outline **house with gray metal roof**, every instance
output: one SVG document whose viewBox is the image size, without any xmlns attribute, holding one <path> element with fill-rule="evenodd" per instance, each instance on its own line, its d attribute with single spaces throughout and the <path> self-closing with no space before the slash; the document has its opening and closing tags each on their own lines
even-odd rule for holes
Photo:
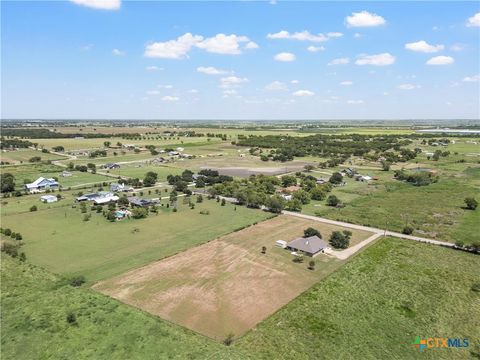
<svg viewBox="0 0 480 360">
<path fill-rule="evenodd" d="M 305 238 L 301 237 L 291 241 L 287 245 L 287 249 L 294 251 L 300 251 L 304 253 L 308 256 L 313 256 L 321 252 L 328 247 L 328 243 L 317 236 L 313 236 Z"/>
</svg>

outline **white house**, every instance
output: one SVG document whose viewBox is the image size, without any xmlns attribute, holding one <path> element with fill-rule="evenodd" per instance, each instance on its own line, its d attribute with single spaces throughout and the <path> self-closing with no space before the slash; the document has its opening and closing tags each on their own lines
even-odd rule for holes
<svg viewBox="0 0 480 360">
<path fill-rule="evenodd" d="M 57 202 L 58 200 L 58 198 L 56 196 L 52 195 L 44 195 L 40 197 L 40 200 L 45 203 L 50 203 Z"/>
<path fill-rule="evenodd" d="M 117 183 L 114 183 L 110 184 L 110 191 L 115 192 L 125 192 L 132 191 L 133 189 L 133 187 L 123 184 Z"/>
<path fill-rule="evenodd" d="M 25 189 L 32 193 L 38 192 L 41 191 L 48 189 L 57 189 L 59 186 L 59 184 L 55 179 L 51 178 L 48 179 L 43 177 L 40 177 L 32 183 L 26 184 L 25 185 Z"/>
</svg>

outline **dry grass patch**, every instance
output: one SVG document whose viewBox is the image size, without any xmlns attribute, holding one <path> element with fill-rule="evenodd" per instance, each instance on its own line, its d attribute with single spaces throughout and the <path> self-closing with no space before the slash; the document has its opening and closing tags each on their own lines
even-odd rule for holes
<svg viewBox="0 0 480 360">
<path fill-rule="evenodd" d="M 294 263 L 289 252 L 274 245 L 275 241 L 279 239 L 289 240 L 302 235 L 304 229 L 311 226 L 320 230 L 326 239 L 333 230 L 344 230 L 339 227 L 286 215 L 282 215 L 245 229 L 222 237 L 204 245 L 193 248 L 171 257 L 96 284 L 94 289 L 129 304 L 208 336 L 220 340 L 230 333 L 239 336 L 276 311 L 340 266 L 343 262 L 322 254 L 315 258 L 316 266 L 314 271 L 306 269 L 310 258 L 306 258 L 303 263 Z M 359 241 L 368 237 L 371 233 L 360 231 L 353 231 L 353 240 Z M 262 246 L 268 247 L 265 255 L 261 253 Z"/>
</svg>

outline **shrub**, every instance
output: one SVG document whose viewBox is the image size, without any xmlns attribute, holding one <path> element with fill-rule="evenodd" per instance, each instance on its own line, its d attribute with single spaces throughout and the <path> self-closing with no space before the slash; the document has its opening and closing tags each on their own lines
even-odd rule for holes
<svg viewBox="0 0 480 360">
<path fill-rule="evenodd" d="M 66 319 L 67 323 L 71 324 L 72 325 L 78 324 L 77 323 L 76 315 L 72 312 L 69 312 L 67 315 Z"/>
<path fill-rule="evenodd" d="M 18 256 L 18 245 L 15 245 L 7 242 L 3 242 L 1 246 L 1 251 L 14 258 Z"/>
<path fill-rule="evenodd" d="M 404 227 L 402 231 L 403 234 L 410 235 L 412 234 L 414 230 L 411 226 L 408 225 Z"/>
<path fill-rule="evenodd" d="M 338 206 L 336 205 L 340 204 L 340 200 L 334 195 L 329 195 L 327 199 L 327 205 L 330 206 Z"/>
<path fill-rule="evenodd" d="M 474 210 L 476 209 L 478 205 L 478 201 L 475 199 L 471 197 L 466 197 L 464 201 L 466 205 L 466 208 L 470 210 Z"/>
<path fill-rule="evenodd" d="M 314 270 L 315 268 L 315 262 L 314 260 L 310 260 L 309 263 L 308 269 L 310 270 Z"/>
<path fill-rule="evenodd" d="M 79 276 L 75 276 L 69 279 L 69 284 L 73 287 L 79 287 L 85 283 L 86 281 L 85 277 L 81 275 Z"/>
<path fill-rule="evenodd" d="M 203 215 L 209 215 L 210 214 L 209 210 L 201 210 L 199 213 Z"/>
<path fill-rule="evenodd" d="M 10 236 L 12 232 L 11 229 L 7 228 L 5 230 L 4 228 L 3 234 L 6 236 Z"/>
<path fill-rule="evenodd" d="M 234 335 L 233 333 L 229 333 L 223 341 L 224 345 L 229 346 L 233 343 L 234 339 Z"/>
<path fill-rule="evenodd" d="M 20 233 L 16 233 L 15 238 L 15 239 L 19 241 L 23 239 L 22 235 Z"/>
<path fill-rule="evenodd" d="M 38 210 L 37 206 L 36 205 L 32 205 L 34 206 L 31 206 L 29 210 L 31 211 L 29 212 L 33 212 Z"/>
</svg>

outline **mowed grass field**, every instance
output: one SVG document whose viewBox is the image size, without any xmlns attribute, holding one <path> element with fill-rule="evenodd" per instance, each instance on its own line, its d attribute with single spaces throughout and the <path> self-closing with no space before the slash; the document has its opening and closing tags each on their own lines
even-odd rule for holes
<svg viewBox="0 0 480 360">
<path fill-rule="evenodd" d="M 385 238 L 365 250 L 336 272 L 290 303 L 258 326 L 255 331 L 250 332 L 235 345 L 246 357 L 254 359 L 466 359 L 476 358 L 471 354 L 476 351 L 477 357 L 480 352 L 478 341 L 480 337 L 480 293 L 472 290 L 472 284 L 480 282 L 480 256 L 430 245 L 397 239 Z M 466 338 L 470 340 L 470 347 L 458 349 L 426 349 L 421 352 L 412 344 L 417 336 L 424 338 L 439 337 Z"/>
<path fill-rule="evenodd" d="M 32 182 L 36 180 L 40 177 L 51 178 L 55 177 L 63 188 L 82 185 L 115 181 L 114 178 L 103 175 L 86 172 L 72 171 L 72 176 L 66 177 L 62 177 L 61 175 L 65 168 L 51 164 L 28 164 L 30 165 L 7 166 L 1 168 L 1 174 L 10 173 L 15 177 L 15 188 L 20 190 L 24 188 L 25 181 Z"/>
<path fill-rule="evenodd" d="M 2 227 L 21 232 L 25 243 L 23 249 L 32 263 L 42 266 L 53 272 L 68 275 L 85 275 L 90 282 L 100 280 L 169 256 L 198 244 L 204 243 L 239 228 L 268 218 L 271 214 L 256 210 L 230 205 L 222 206 L 214 200 L 201 203 L 192 210 L 180 200 L 177 213 L 162 206 L 158 215 L 150 215 L 145 219 L 128 219 L 113 223 L 107 221 L 101 214 L 93 212 L 90 221 L 84 221 L 79 208 L 66 207 L 53 207 L 36 212 L 18 213 L 2 216 Z M 208 210 L 211 215 L 201 215 L 200 210 Z"/>
<path fill-rule="evenodd" d="M 306 257 L 304 263 L 295 263 L 289 251 L 276 246 L 274 241 L 282 239 L 289 241 L 303 235 L 303 230 L 309 227 L 315 227 L 328 239 L 332 231 L 344 229 L 339 227 L 281 214 L 273 219 L 267 220 L 237 232 L 231 233 L 211 242 L 188 250 L 174 256 L 95 284 L 94 289 L 128 304 L 135 306 L 200 333 L 221 341 L 230 333 L 241 335 L 340 266 L 342 262 L 334 258 L 321 254 L 314 258 L 316 265 L 315 270 L 306 269 L 311 258 Z M 352 241 L 361 241 L 372 234 L 364 231 L 353 231 Z M 266 254 L 261 253 L 262 245 L 267 248 Z"/>
</svg>

